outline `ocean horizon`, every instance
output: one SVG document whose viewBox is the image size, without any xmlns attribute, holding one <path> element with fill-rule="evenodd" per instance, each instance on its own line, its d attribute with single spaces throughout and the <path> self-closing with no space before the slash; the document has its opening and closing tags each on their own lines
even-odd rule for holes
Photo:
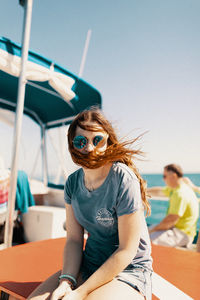
<svg viewBox="0 0 200 300">
<path fill-rule="evenodd" d="M 148 187 L 157 186 L 165 186 L 165 183 L 163 179 L 163 174 L 161 173 L 141 173 L 142 178 L 147 181 L 147 183 Z M 185 172 L 184 177 L 189 177 L 190 179 L 195 185 L 200 186 L 200 173 L 186 173 Z"/>
<path fill-rule="evenodd" d="M 151 216 L 150 216 L 146 218 L 147 224 L 156 224 L 160 222 L 165 216 L 167 212 L 169 204 L 169 201 L 165 201 L 157 199 L 156 200 L 152 198 L 153 199 L 149 199 L 149 200 L 151 207 Z M 147 185 L 148 187 L 159 186 L 165 186 L 165 182 L 163 180 L 163 175 L 160 173 L 145 173 L 141 174 L 142 178 L 147 181 Z M 186 173 L 183 175 L 190 178 L 190 179 L 195 185 L 200 186 L 200 173 Z M 49 181 L 53 183 L 53 176 L 49 176 Z M 197 224 L 197 228 L 200 229 L 200 217 Z M 64 178 L 62 178 L 60 182 L 60 184 L 64 184 Z M 200 194 L 196 194 L 198 198 L 200 198 Z"/>
</svg>

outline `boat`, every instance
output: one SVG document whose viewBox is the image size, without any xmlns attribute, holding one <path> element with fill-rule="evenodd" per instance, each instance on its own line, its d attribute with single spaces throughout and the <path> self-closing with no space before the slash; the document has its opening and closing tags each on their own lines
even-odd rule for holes
<svg viewBox="0 0 200 300">
<path fill-rule="evenodd" d="M 58 238 L 38 241 L 5 249 L 0 252 L 0 265 L 4 272 L 0 272 L 0 292 L 2 296 L 9 295 L 13 297 L 13 299 L 19 299 L 23 300 L 27 298 L 34 289 L 42 282 L 52 274 L 58 271 L 62 266 L 62 256 L 65 243 L 65 238 Z M 168 247 L 153 245 L 152 250 L 154 271 L 153 276 L 152 300 L 160 299 L 163 300 L 195 300 L 199 299 L 199 285 L 200 255 L 198 252 L 186 251 Z"/>
<path fill-rule="evenodd" d="M 23 74 L 23 66 L 20 72 L 14 75 L 9 73 L 5 70 L 1 69 L 0 74 L 1 88 L 0 86 L 0 108 L 14 112 L 17 106 L 16 119 L 16 123 L 22 115 L 24 105 L 24 113 L 28 116 L 41 127 L 41 133 L 43 160 L 43 187 L 47 189 L 41 193 L 46 196 L 49 192 L 49 189 L 61 190 L 60 194 L 64 193 L 60 185 L 55 186 L 48 183 L 45 139 L 47 130 L 69 124 L 78 112 L 93 105 L 97 105 L 101 108 L 101 95 L 97 90 L 77 76 L 60 66 L 36 53 L 29 51 L 27 54 L 27 62 L 24 71 L 27 71 L 30 65 L 37 64 L 36 70 L 45 68 L 48 73 L 45 78 L 51 73 L 51 79 L 39 81 L 36 77 L 28 79 L 26 72 Z M 1 268 L 0 275 L 0 291 L 2 299 L 6 294 L 13 297 L 13 299 L 26 299 L 36 286 L 51 274 L 61 268 L 63 248 L 66 238 L 55 238 L 36 241 L 12 247 L 9 234 L 11 229 L 7 231 L 7 238 L 5 248 L 0 251 L 0 264 Z M 199 298 L 200 290 L 198 277 L 200 270 L 200 253 L 167 247 L 152 245 L 153 265 L 154 269 L 153 278 L 153 299 L 172 300 L 181 299 L 186 300 Z M 0 38 L 0 49 L 7 56 L 17 60 L 19 65 L 21 53 L 23 47 L 14 43 L 6 38 Z M 11 204 L 15 195 L 16 185 L 17 166 L 15 156 L 14 157 L 11 169 L 12 182 L 11 183 L 12 194 L 8 197 Z M 19 96 L 16 101 L 18 76 L 20 76 L 19 82 L 23 81 L 25 76 L 28 80 L 26 84 L 26 93 L 24 99 L 24 104 L 20 104 L 21 100 Z M 10 204 L 7 219 L 8 225 L 12 226 L 14 206 Z M 18 126 L 16 124 L 17 140 L 14 144 L 14 152 L 16 156 L 16 150 L 20 137 Z M 30 13 L 30 7 L 25 7 L 26 14 Z M 32 1 L 22 1 L 27 6 Z M 63 83 L 68 86 L 67 91 L 63 88 Z M 53 74 L 57 80 L 52 81 Z M 46 107 L 51 113 L 46 112 Z M 20 93 L 18 88 L 18 97 Z M 43 99 L 38 101 L 35 99 Z"/>
</svg>

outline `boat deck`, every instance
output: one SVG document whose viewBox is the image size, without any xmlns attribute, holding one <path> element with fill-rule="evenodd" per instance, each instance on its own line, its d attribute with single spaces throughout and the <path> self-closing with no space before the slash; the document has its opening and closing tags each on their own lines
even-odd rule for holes
<svg viewBox="0 0 200 300">
<path fill-rule="evenodd" d="M 54 239 L 29 243 L 17 246 L 0 251 L 0 291 L 3 291 L 18 299 L 26 299 L 31 292 L 43 281 L 49 276 L 61 268 L 62 264 L 62 255 L 65 242 L 65 238 L 60 238 L 58 239 Z M 153 299 L 184 299 L 198 299 L 200 292 L 199 280 L 200 268 L 200 253 L 153 245 L 152 249 L 154 273 L 153 278 Z"/>
</svg>

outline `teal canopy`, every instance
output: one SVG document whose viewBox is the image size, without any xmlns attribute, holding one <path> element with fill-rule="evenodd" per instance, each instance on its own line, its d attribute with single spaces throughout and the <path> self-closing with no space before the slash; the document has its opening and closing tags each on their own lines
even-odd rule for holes
<svg viewBox="0 0 200 300">
<path fill-rule="evenodd" d="M 30 116 L 35 121 L 46 129 L 59 126 L 70 123 L 74 116 L 83 110 L 92 106 L 96 106 L 101 107 L 101 95 L 95 88 L 83 80 L 52 61 L 42 56 L 31 51 L 29 51 L 27 70 L 27 80 L 24 109 L 24 113 Z M 17 97 L 18 79 L 20 71 L 21 51 L 21 46 L 13 42 L 6 38 L 0 38 L 0 108 L 8 109 L 15 112 Z"/>
</svg>

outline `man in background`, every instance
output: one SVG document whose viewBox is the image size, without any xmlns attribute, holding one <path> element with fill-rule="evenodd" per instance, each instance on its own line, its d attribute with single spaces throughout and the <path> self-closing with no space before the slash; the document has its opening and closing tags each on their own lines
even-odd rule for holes
<svg viewBox="0 0 200 300">
<path fill-rule="evenodd" d="M 190 186 L 183 180 L 183 172 L 180 166 L 175 164 L 171 164 L 164 167 L 163 178 L 166 184 L 166 187 L 153 187 L 147 189 L 149 196 L 167 196 L 169 199 L 169 206 L 168 211 L 166 216 L 160 223 L 155 226 L 151 226 L 149 230 L 151 241 L 156 244 L 174 247 L 178 246 L 187 247 L 191 245 L 195 235 L 196 235 L 196 227 L 199 214 L 199 206 L 197 198 L 194 192 Z"/>
</svg>

